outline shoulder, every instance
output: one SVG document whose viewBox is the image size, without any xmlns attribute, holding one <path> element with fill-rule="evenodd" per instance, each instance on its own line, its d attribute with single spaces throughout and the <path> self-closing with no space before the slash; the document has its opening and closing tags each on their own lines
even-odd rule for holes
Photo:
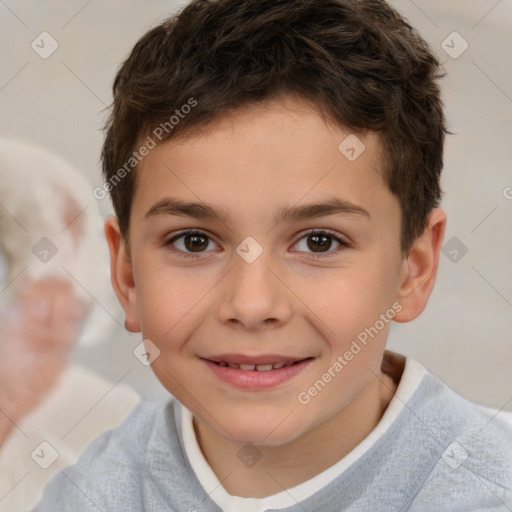
<svg viewBox="0 0 512 512">
<path fill-rule="evenodd" d="M 144 455 L 144 446 L 151 435 L 156 418 L 162 414 L 164 405 L 150 402 L 140 402 L 119 426 L 104 433 L 93 440 L 80 459 L 78 463 L 103 464 L 111 460 L 128 462 L 141 460 Z"/>
<path fill-rule="evenodd" d="M 91 442 L 80 456 L 76 464 L 65 468 L 52 479 L 46 488 L 42 500 L 36 508 L 35 512 L 74 510 L 82 512 L 101 509 L 112 510 L 111 506 L 120 507 L 124 510 L 138 510 L 140 502 L 142 469 L 149 463 L 147 448 L 155 434 L 155 430 L 159 424 L 174 422 L 172 401 L 166 404 L 142 402 L 132 411 L 121 425 L 100 435 Z"/>
<path fill-rule="evenodd" d="M 481 508 L 501 506 L 503 503 L 512 504 L 512 415 L 506 412 L 478 405 L 464 398 L 450 388 L 438 378 L 427 372 L 423 384 L 410 402 L 424 435 L 416 439 L 427 446 L 431 455 L 431 468 L 419 486 L 412 510 L 418 510 L 427 505 L 432 508 L 441 507 L 460 498 L 461 506 Z"/>
</svg>

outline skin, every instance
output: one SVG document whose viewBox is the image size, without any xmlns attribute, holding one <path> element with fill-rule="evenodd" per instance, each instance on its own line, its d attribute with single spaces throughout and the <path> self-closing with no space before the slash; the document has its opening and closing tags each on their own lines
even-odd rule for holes
<svg viewBox="0 0 512 512">
<path fill-rule="evenodd" d="M 69 362 L 69 354 L 80 332 L 87 310 L 86 305 L 76 298 L 71 282 L 55 277 L 48 276 L 37 280 L 27 279 L 22 283 L 12 304 L 1 312 L 0 319 L 0 448 L 22 418 L 42 402 L 47 394 L 56 384 L 60 375 Z"/>
<path fill-rule="evenodd" d="M 193 412 L 197 440 L 208 462 L 228 493 L 244 497 L 265 497 L 302 483 L 343 458 L 375 428 L 396 390 L 396 383 L 381 370 L 389 323 L 306 406 L 298 401 L 298 394 L 310 388 L 364 329 L 373 325 L 396 301 L 402 306 L 394 321 L 408 322 L 423 312 L 434 283 L 447 218 L 441 209 L 432 210 L 428 226 L 406 256 L 400 253 L 400 205 L 382 179 L 379 138 L 376 134 L 359 135 L 367 149 L 352 163 L 337 148 L 350 131 L 326 121 L 310 104 L 288 95 L 278 99 L 232 111 L 199 132 L 165 142 L 151 151 L 139 165 L 129 227 L 130 251 L 129 257 L 115 217 L 107 221 L 105 231 L 111 252 L 113 286 L 124 309 L 126 327 L 152 341 L 162 351 L 151 367 L 165 388 Z M 315 358 L 300 374 L 270 390 L 241 390 L 219 380 L 200 358 L 225 353 L 254 355 L 267 353 Z M 334 197 L 364 208 L 369 215 L 347 213 L 275 223 L 272 215 L 282 207 L 324 202 Z M 204 202 L 227 209 L 224 221 L 161 214 L 145 215 L 157 201 L 170 197 L 185 201 Z M 254 238 L 264 251 L 253 263 L 247 263 L 235 250 L 248 235 Z M 183 229 L 201 229 L 208 237 L 200 252 L 182 238 L 166 244 Z M 309 229 L 327 229 L 349 243 L 340 247 L 334 239 L 325 247 L 310 242 Z M 236 455 L 247 442 L 255 445 L 261 458 L 256 465 L 247 468 Z M 184 252 L 199 254 L 195 259 L 183 257 Z"/>
</svg>

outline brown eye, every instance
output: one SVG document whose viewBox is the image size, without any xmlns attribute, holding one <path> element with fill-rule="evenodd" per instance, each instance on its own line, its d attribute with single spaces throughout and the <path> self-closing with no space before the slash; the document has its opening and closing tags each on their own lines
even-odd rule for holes
<svg viewBox="0 0 512 512">
<path fill-rule="evenodd" d="M 331 248 L 332 242 L 332 238 L 328 236 L 324 235 L 318 235 L 314 234 L 316 235 L 311 235 L 307 237 L 308 241 L 308 247 L 314 252 L 323 252 Z"/>
<path fill-rule="evenodd" d="M 180 253 L 184 256 L 188 256 L 199 255 L 204 252 L 212 252 L 206 249 L 212 244 L 217 245 L 207 234 L 195 231 L 186 231 L 188 232 L 183 232 L 173 237 L 164 243 L 165 246 L 171 246 L 175 252 Z"/>
<path fill-rule="evenodd" d="M 349 244 L 339 237 L 327 231 L 320 230 L 318 231 L 313 231 L 308 233 L 299 240 L 295 245 L 298 251 L 300 251 L 311 254 L 312 253 L 316 253 L 319 255 L 330 255 L 336 253 L 338 249 L 348 247 Z M 333 241 L 335 245 L 333 249 Z"/>
<path fill-rule="evenodd" d="M 187 250 L 194 252 L 195 251 L 201 251 L 205 250 L 208 246 L 209 242 L 207 237 L 201 234 L 188 234 L 184 236 L 184 244 Z"/>
</svg>

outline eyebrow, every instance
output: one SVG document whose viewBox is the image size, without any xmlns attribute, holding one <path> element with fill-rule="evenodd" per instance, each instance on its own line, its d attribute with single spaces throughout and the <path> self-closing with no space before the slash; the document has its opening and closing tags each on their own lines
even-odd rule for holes
<svg viewBox="0 0 512 512">
<path fill-rule="evenodd" d="M 340 214 L 356 215 L 369 218 L 371 217 L 370 213 L 362 207 L 338 198 L 333 198 L 320 203 L 312 203 L 299 206 L 286 206 L 279 209 L 275 214 L 273 219 L 276 224 L 285 221 L 289 222 L 294 221 L 311 219 L 324 216 Z M 150 218 L 154 216 L 165 215 L 180 217 L 185 216 L 205 220 L 209 219 L 214 220 L 219 220 L 224 223 L 227 223 L 229 216 L 229 211 L 225 209 L 203 202 L 188 202 L 170 198 L 163 198 L 156 203 L 145 213 L 145 218 Z"/>
</svg>

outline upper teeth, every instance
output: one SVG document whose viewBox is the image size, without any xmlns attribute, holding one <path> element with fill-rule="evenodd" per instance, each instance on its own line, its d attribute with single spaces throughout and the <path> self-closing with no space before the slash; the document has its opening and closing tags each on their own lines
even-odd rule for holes
<svg viewBox="0 0 512 512">
<path fill-rule="evenodd" d="M 256 365 L 252 364 L 247 364 L 227 363 L 222 361 L 218 363 L 222 366 L 230 366 L 228 367 L 249 371 L 255 370 L 258 371 L 269 371 L 273 369 L 277 369 L 294 364 L 293 363 L 284 364 L 286 363 L 263 364 Z"/>
</svg>

